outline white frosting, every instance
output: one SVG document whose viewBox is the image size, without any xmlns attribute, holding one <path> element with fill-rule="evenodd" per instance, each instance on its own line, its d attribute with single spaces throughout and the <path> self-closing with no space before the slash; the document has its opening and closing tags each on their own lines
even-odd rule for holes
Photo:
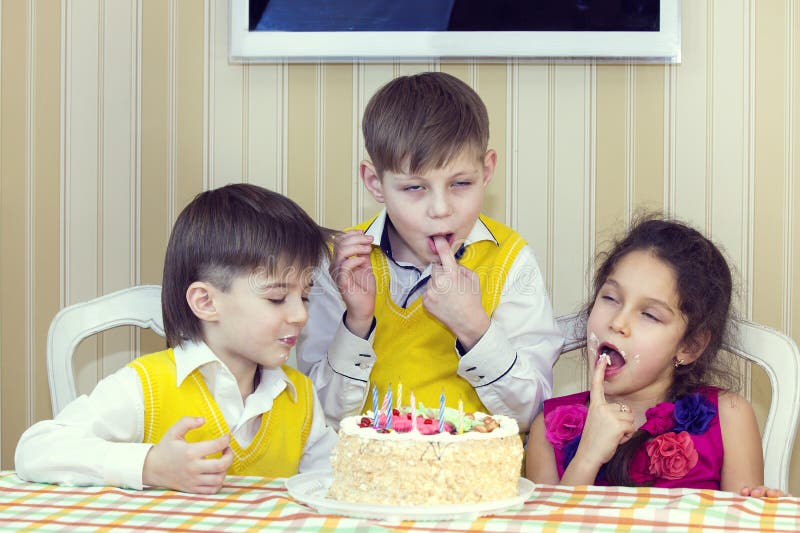
<svg viewBox="0 0 800 533">
<path fill-rule="evenodd" d="M 492 416 L 501 425 L 489 433 L 469 432 L 461 434 L 438 433 L 426 436 L 418 433 L 379 432 L 370 427 L 358 428 L 362 416 L 346 418 L 340 425 L 339 440 L 332 453 L 331 462 L 333 477 L 327 497 L 346 502 L 392 505 L 434 505 L 476 503 L 506 499 L 517 495 L 523 454 L 522 442 L 515 420 L 502 416 Z M 476 414 L 478 419 L 488 415 Z"/>
</svg>

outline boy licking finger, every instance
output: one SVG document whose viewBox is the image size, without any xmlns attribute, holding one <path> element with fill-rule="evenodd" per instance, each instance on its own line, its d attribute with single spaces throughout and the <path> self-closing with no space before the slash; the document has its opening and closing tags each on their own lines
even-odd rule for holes
<svg viewBox="0 0 800 533">
<path fill-rule="evenodd" d="M 451 74 L 428 72 L 391 80 L 371 98 L 364 112 L 363 132 L 369 159 L 361 162 L 358 172 L 366 189 L 385 208 L 375 216 L 336 238 L 330 271 L 319 270 L 309 307 L 309 325 L 298 341 L 298 366 L 313 379 L 330 424 L 362 410 L 368 392 L 374 385 L 382 396 L 391 383 L 399 383 L 425 405 L 437 405 L 442 389 L 453 404 L 461 397 L 466 411 L 480 411 L 513 416 L 524 432 L 552 388 L 552 367 L 563 341 L 552 315 L 552 311 L 534 253 L 514 230 L 481 214 L 484 196 L 495 170 L 497 153 L 488 148 L 489 128 L 487 111 L 478 94 Z"/>
</svg>

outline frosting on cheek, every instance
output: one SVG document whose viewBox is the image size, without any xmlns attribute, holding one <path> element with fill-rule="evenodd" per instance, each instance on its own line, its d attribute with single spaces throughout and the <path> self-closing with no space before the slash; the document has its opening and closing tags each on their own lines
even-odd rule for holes
<svg viewBox="0 0 800 533">
<path fill-rule="evenodd" d="M 597 351 L 600 343 L 598 338 L 594 332 L 590 332 L 589 337 L 587 341 L 587 348 L 589 353 L 593 358 L 597 356 Z"/>
<path fill-rule="evenodd" d="M 636 353 L 633 358 L 633 362 L 637 364 L 640 362 L 640 354 Z"/>
</svg>

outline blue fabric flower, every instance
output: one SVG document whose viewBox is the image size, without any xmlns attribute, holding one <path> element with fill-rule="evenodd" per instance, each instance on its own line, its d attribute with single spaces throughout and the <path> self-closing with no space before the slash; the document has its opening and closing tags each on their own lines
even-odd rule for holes
<svg viewBox="0 0 800 533">
<path fill-rule="evenodd" d="M 564 454 L 564 469 L 566 469 L 575 455 L 579 444 L 581 439 L 581 435 L 580 435 L 566 442 L 563 446 L 562 450 Z"/>
<path fill-rule="evenodd" d="M 700 393 L 695 393 L 686 395 L 675 401 L 675 408 L 673 414 L 676 424 L 674 430 L 676 432 L 686 431 L 691 434 L 700 434 L 706 431 L 711 421 L 715 416 L 717 411 L 715 406 L 710 402 Z"/>
</svg>

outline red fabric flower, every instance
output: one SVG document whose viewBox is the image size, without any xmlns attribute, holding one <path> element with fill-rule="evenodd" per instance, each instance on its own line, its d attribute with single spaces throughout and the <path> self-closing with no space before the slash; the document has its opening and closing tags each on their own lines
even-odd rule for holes
<svg viewBox="0 0 800 533">
<path fill-rule="evenodd" d="M 673 428 L 675 421 L 673 416 L 675 405 L 670 402 L 662 402 L 651 408 L 647 409 L 645 414 L 647 421 L 639 428 L 655 436 L 659 435 Z"/>
<path fill-rule="evenodd" d="M 566 442 L 570 441 L 581 434 L 583 429 L 588 410 L 585 405 L 575 404 L 570 405 L 561 405 L 556 407 L 545 416 L 545 436 L 554 448 L 561 449 Z"/>
<path fill-rule="evenodd" d="M 665 433 L 653 439 L 646 444 L 646 450 L 650 459 L 649 472 L 656 477 L 673 480 L 682 478 L 698 463 L 698 455 L 688 432 L 684 431 L 677 434 L 673 432 Z"/>
</svg>

